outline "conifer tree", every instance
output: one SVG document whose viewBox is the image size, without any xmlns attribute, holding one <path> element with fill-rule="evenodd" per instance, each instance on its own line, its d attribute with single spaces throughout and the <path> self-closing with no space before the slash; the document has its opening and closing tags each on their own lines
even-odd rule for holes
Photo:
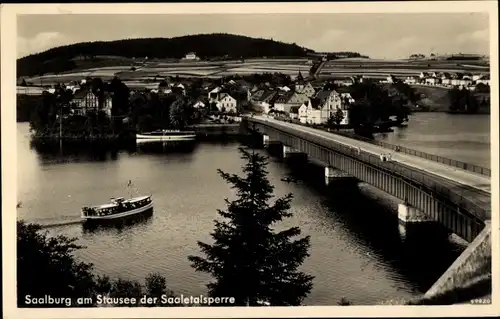
<svg viewBox="0 0 500 319">
<path fill-rule="evenodd" d="M 240 148 L 242 159 L 246 160 L 243 170 L 243 177 L 218 170 L 220 176 L 236 190 L 237 199 L 230 201 L 226 198 L 227 210 L 217 212 L 226 220 L 222 221 L 215 220 L 215 230 L 211 235 L 214 240 L 213 244 L 198 242 L 202 252 L 206 257 L 190 256 L 188 258 L 196 270 L 211 274 L 215 280 L 207 285 L 210 295 L 216 297 L 235 297 L 236 306 L 256 306 L 264 304 L 274 306 L 300 305 L 302 301 L 312 289 L 312 276 L 299 271 L 298 268 L 309 255 L 310 240 L 309 236 L 294 240 L 301 232 L 298 226 L 279 231 L 275 230 L 275 224 L 292 215 L 289 210 L 292 197 L 291 193 L 272 202 L 274 188 L 267 179 L 267 158 L 255 152 Z"/>
</svg>

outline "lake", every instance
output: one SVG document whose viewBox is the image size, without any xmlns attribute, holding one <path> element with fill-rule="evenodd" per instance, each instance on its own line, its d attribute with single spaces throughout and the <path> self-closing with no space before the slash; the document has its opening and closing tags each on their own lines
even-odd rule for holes
<svg viewBox="0 0 500 319">
<path fill-rule="evenodd" d="M 178 294 L 195 295 L 206 293 L 205 285 L 212 279 L 206 274 L 195 272 L 187 260 L 187 255 L 200 254 L 196 241 L 212 242 L 209 234 L 213 229 L 218 209 L 224 209 L 224 199 L 235 194 L 216 172 L 219 168 L 227 172 L 240 173 L 243 163 L 238 154 L 239 141 L 203 142 L 187 147 L 150 150 L 139 148 L 112 150 L 106 148 L 70 147 L 43 149 L 30 146 L 28 123 L 17 123 L 18 199 L 22 204 L 17 218 L 48 225 L 78 221 L 81 206 L 105 203 L 111 197 L 128 196 L 126 185 L 130 179 L 141 193 L 153 194 L 155 209 L 151 219 L 123 228 L 85 230 L 77 223 L 47 228 L 50 233 L 77 237 L 85 249 L 77 253 L 78 258 L 94 264 L 96 272 L 114 277 L 142 280 L 151 272 L 158 272 L 165 276 L 169 288 Z M 413 239 L 402 233 L 396 215 L 357 189 L 323 188 L 307 179 L 292 183 L 285 183 L 280 179 L 291 173 L 290 168 L 278 159 L 271 158 L 268 167 L 270 180 L 278 197 L 291 192 L 294 196 L 291 211 L 295 214 L 284 222 L 282 226 L 299 226 L 304 234 L 311 237 L 311 255 L 302 266 L 303 271 L 315 276 L 313 290 L 305 301 L 305 305 L 335 305 L 343 296 L 356 305 L 374 304 L 392 299 L 410 298 L 425 292 L 453 261 L 463 249 L 451 243 L 439 231 L 417 230 Z M 485 132 L 486 123 L 474 124 L 474 117 L 452 119 L 450 125 L 443 125 L 441 121 L 448 116 L 434 113 L 419 113 L 412 117 L 408 127 L 376 138 L 426 151 L 439 150 L 442 156 L 457 155 L 459 159 L 485 165 L 490 162 L 486 151 L 489 146 L 489 131 Z"/>
</svg>

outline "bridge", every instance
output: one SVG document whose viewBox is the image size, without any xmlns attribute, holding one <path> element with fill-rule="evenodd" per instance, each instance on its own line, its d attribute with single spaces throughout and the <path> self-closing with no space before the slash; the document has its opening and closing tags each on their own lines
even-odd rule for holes
<svg viewBox="0 0 500 319">
<path fill-rule="evenodd" d="M 380 154 L 388 154 L 391 150 L 384 146 L 313 128 L 298 124 L 290 123 L 262 116 L 244 117 L 243 124 L 248 131 L 262 135 L 264 140 L 276 141 L 284 145 L 284 150 L 299 152 L 323 162 L 325 166 L 325 176 L 329 175 L 333 168 L 340 170 L 359 180 L 370 184 L 401 200 L 398 210 L 399 218 L 405 222 L 416 221 L 414 216 L 421 216 L 439 223 L 468 242 L 472 242 L 491 218 L 491 193 L 490 170 L 452 160 L 446 160 L 434 155 L 418 155 L 416 151 L 394 152 L 390 161 L 381 161 Z"/>
</svg>

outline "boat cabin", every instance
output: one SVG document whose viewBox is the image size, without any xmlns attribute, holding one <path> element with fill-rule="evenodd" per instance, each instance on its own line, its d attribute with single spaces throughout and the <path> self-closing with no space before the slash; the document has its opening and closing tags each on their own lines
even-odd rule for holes
<svg viewBox="0 0 500 319">
<path fill-rule="evenodd" d="M 136 209 L 143 207 L 147 205 L 152 201 L 150 196 L 144 196 L 142 197 L 126 200 L 122 197 L 116 198 L 111 198 L 109 204 L 99 206 L 91 207 L 83 207 L 82 210 L 84 216 L 107 216 L 128 211 Z"/>
</svg>

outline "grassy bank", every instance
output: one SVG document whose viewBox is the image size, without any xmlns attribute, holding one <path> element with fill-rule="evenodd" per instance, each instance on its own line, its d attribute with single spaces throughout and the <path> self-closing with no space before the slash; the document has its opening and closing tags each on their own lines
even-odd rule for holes
<svg viewBox="0 0 500 319">
<path fill-rule="evenodd" d="M 429 112 L 449 112 L 449 108 L 451 104 L 450 96 L 449 94 L 450 88 L 415 85 L 412 86 L 416 93 L 421 95 L 420 100 L 416 103 L 421 107 L 412 110 L 416 112 L 422 111 Z M 486 106 L 480 106 L 477 114 L 490 114 L 490 94 L 486 93 L 476 93 L 475 96 L 478 103 L 481 103 L 484 98 L 488 102 Z"/>
</svg>

